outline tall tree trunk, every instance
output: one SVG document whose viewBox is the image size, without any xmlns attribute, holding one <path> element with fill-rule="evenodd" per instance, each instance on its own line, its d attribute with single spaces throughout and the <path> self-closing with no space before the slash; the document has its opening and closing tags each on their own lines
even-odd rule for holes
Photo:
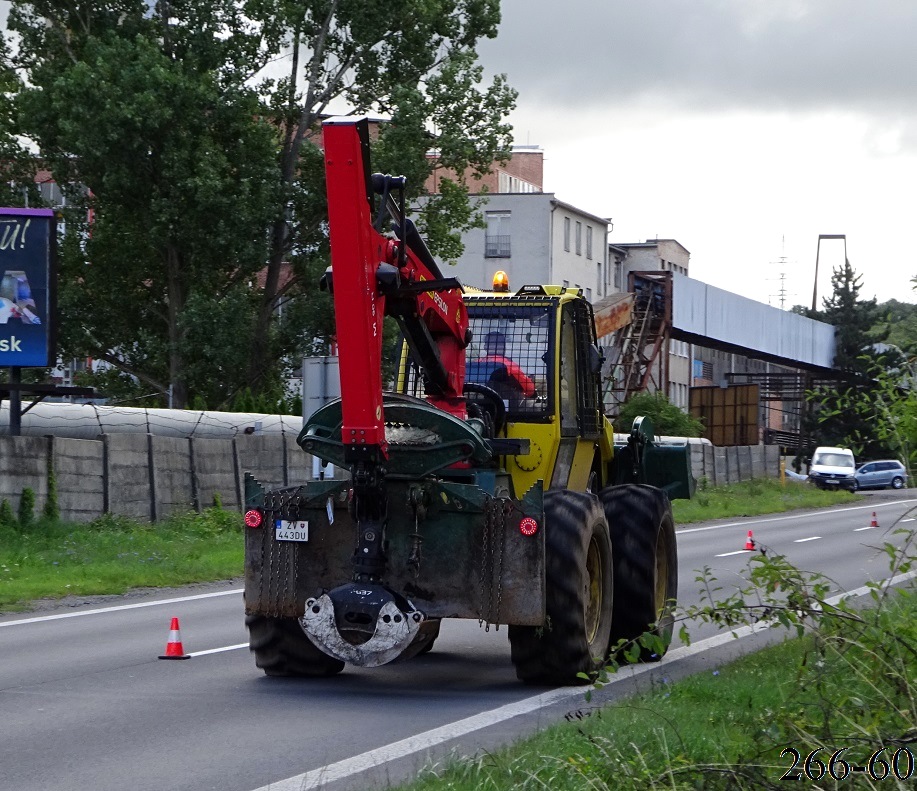
<svg viewBox="0 0 917 791">
<path fill-rule="evenodd" d="M 182 261 L 180 251 L 173 245 L 169 245 L 166 251 L 166 258 L 168 309 L 169 369 L 170 406 L 181 410 L 187 407 L 188 397 L 187 384 L 182 376 L 184 368 L 181 347 L 181 337 L 180 318 L 185 306 L 185 291 L 181 276 Z"/>
<path fill-rule="evenodd" d="M 270 356 L 270 332 L 278 297 L 281 269 L 289 251 L 289 241 L 290 231 L 285 200 L 283 210 L 273 224 L 271 231 L 271 241 L 261 302 L 254 325 L 248 365 L 248 382 L 253 392 L 260 392 L 263 388 L 268 374 L 275 362 Z M 305 134 L 315 121 L 315 116 L 309 109 L 308 100 L 298 120 L 290 123 L 285 134 L 280 158 L 281 181 L 288 193 L 291 189 L 297 174 L 299 158 Z"/>
</svg>

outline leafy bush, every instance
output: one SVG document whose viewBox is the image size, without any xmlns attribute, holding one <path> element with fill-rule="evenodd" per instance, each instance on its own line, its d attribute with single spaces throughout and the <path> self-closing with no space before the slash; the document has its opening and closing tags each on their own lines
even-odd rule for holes
<svg viewBox="0 0 917 791">
<path fill-rule="evenodd" d="M 629 433 L 635 417 L 646 416 L 651 418 L 656 435 L 694 437 L 702 436 L 704 425 L 700 420 L 692 417 L 670 402 L 662 393 L 638 393 L 625 403 L 614 423 L 616 432 Z"/>
<path fill-rule="evenodd" d="M 31 488 L 26 487 L 23 490 L 20 498 L 18 510 L 18 521 L 21 527 L 25 528 L 30 526 L 34 522 L 35 494 Z"/>
</svg>

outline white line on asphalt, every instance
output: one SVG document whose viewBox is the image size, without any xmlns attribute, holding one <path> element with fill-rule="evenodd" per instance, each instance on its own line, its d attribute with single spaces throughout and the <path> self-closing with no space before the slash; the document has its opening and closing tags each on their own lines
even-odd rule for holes
<svg viewBox="0 0 917 791">
<path fill-rule="evenodd" d="M 873 529 L 877 529 L 877 526 L 868 525 L 868 526 L 863 527 L 854 529 L 854 532 L 856 532 Z"/>
<path fill-rule="evenodd" d="M 725 557 L 743 554 L 747 552 L 752 552 L 755 550 L 746 550 L 742 549 L 744 550 L 740 550 L 719 554 L 715 555 L 715 557 Z"/>
<path fill-rule="evenodd" d="M 689 533 L 706 531 L 739 526 L 746 527 L 752 524 L 796 520 L 800 519 L 800 514 L 789 516 L 758 519 L 747 519 L 742 522 L 734 522 L 695 528 L 680 528 L 676 530 L 679 535 Z M 917 502 L 917 498 L 883 503 L 852 507 L 840 508 L 827 511 L 818 511 L 819 516 L 861 510 L 868 510 L 872 511 L 884 507 Z"/>
<path fill-rule="evenodd" d="M 0 622 L 0 628 L 18 625 L 30 624 L 62 619 L 149 607 L 224 596 L 243 593 L 241 588 L 227 591 L 223 591 L 151 601 L 95 609 L 41 616 L 10 621 Z"/>
<path fill-rule="evenodd" d="M 584 695 L 591 687 L 576 686 L 560 688 L 463 719 L 310 771 L 260 787 L 254 791 L 307 791 L 317 789 L 395 760 L 431 748 L 448 741 L 571 698 Z M 771 627 L 773 623 L 769 621 L 760 621 L 668 652 L 661 664 L 686 658 Z M 608 684 L 620 683 L 658 667 L 659 663 L 634 666 L 625 666 L 609 679 Z M 867 585 L 835 596 L 825 602 L 834 606 L 843 599 L 864 596 L 875 590 Z M 896 585 L 917 577 L 917 570 L 891 578 L 884 586 Z"/>
<path fill-rule="evenodd" d="M 240 649 L 249 647 L 249 643 L 239 644 L 194 652 L 189 652 L 188 656 L 193 658 L 194 657 Z"/>
<path fill-rule="evenodd" d="M 794 540 L 794 543 L 802 543 L 810 541 L 817 540 L 821 539 L 821 536 L 814 536 L 810 537 L 796 540 Z"/>
<path fill-rule="evenodd" d="M 911 517 L 909 518 L 905 518 L 898 520 L 901 522 L 908 522 L 915 521 L 915 518 Z"/>
</svg>

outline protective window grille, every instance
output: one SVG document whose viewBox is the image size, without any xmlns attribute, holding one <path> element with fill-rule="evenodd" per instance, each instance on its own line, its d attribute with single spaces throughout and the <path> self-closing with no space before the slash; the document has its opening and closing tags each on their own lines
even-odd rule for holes
<svg viewBox="0 0 917 791">
<path fill-rule="evenodd" d="M 576 364 L 580 405 L 580 430 L 583 437 L 589 438 L 598 436 L 602 428 L 603 405 L 602 400 L 600 374 L 591 370 L 590 361 L 590 354 L 595 342 L 594 320 L 592 307 L 587 301 L 577 300 L 573 304 L 574 334 L 575 332 L 577 354 L 581 357 Z"/>
<path fill-rule="evenodd" d="M 466 349 L 466 381 L 486 385 L 495 390 L 507 406 L 508 417 L 513 420 L 529 421 L 550 418 L 552 401 L 551 374 L 549 364 L 553 337 L 550 304 L 542 299 L 533 304 L 503 304 L 498 300 L 469 305 L 470 328 L 473 334 L 472 341 Z"/>
<path fill-rule="evenodd" d="M 508 235 L 488 235 L 486 239 L 485 252 L 485 257 L 490 258 L 507 258 L 511 257 L 511 237 Z"/>
<path fill-rule="evenodd" d="M 466 381 L 486 385 L 494 389 L 505 402 L 508 419 L 531 422 L 548 422 L 553 414 L 553 342 L 552 299 L 541 297 L 516 297 L 511 305 L 503 304 L 505 300 L 484 297 L 468 303 L 469 325 L 473 334 L 472 341 L 466 349 Z M 423 370 L 412 360 L 407 360 L 399 391 L 424 399 Z M 500 335 L 504 344 L 502 355 L 496 354 L 500 347 Z"/>
</svg>

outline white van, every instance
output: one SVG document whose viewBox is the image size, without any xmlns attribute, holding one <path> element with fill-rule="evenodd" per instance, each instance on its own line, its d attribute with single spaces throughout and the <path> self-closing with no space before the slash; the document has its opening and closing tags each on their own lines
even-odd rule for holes
<svg viewBox="0 0 917 791">
<path fill-rule="evenodd" d="M 817 447 L 814 453 L 809 467 L 808 480 L 822 489 L 837 489 L 842 488 L 851 491 L 855 491 L 858 485 L 854 476 L 855 468 L 854 455 L 850 449 L 835 447 Z"/>
</svg>

